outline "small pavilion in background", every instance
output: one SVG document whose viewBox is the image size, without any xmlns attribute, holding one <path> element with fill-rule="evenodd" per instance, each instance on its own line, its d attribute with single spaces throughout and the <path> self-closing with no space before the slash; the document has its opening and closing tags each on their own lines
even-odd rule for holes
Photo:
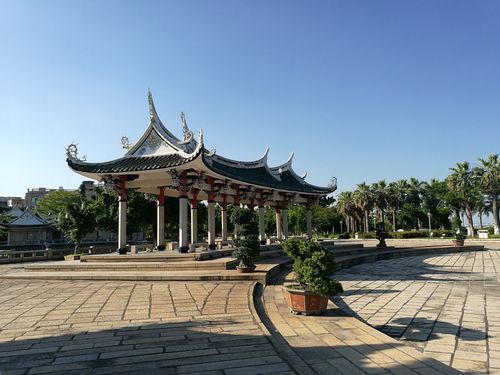
<svg viewBox="0 0 500 375">
<path fill-rule="evenodd" d="M 113 184 L 118 196 L 119 204 L 118 244 L 120 249 L 126 247 L 127 209 L 127 188 L 154 195 L 157 199 L 157 249 L 164 249 L 165 242 L 164 203 L 164 196 L 179 198 L 179 251 L 185 252 L 194 247 L 198 241 L 197 228 L 197 206 L 200 201 L 208 201 L 208 244 L 211 249 L 216 248 L 215 227 L 215 204 L 221 205 L 222 243 L 227 243 L 227 205 L 232 204 L 236 206 L 244 205 L 253 210 L 258 207 L 259 231 L 260 243 L 265 243 L 266 237 L 264 222 L 264 206 L 272 206 L 276 211 L 277 238 L 280 240 L 288 238 L 288 205 L 293 204 L 303 204 L 306 209 L 307 235 L 312 236 L 312 207 L 321 198 L 336 190 L 335 178 L 328 187 L 320 187 L 306 183 L 305 176 L 300 176 L 293 171 L 292 164 L 293 154 L 285 163 L 272 167 L 267 164 L 268 148 L 260 159 L 253 161 L 238 161 L 223 157 L 204 147 L 202 130 L 200 129 L 196 138 L 188 127 L 184 114 L 181 113 L 182 129 L 183 133 L 182 140 L 176 137 L 163 125 L 156 111 L 151 93 L 148 94 L 150 116 L 149 125 L 140 139 L 131 146 L 125 137 L 122 142 L 127 151 L 122 158 L 100 163 L 92 163 L 79 159 L 75 145 L 70 145 L 67 150 L 67 163 L 72 170 L 86 177 L 109 184 Z M 191 233 L 188 237 L 188 203 L 191 211 Z"/>
</svg>

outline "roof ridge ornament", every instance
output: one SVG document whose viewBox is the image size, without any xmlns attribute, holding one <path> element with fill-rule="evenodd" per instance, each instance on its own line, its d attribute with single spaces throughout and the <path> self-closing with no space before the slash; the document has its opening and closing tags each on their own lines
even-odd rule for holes
<svg viewBox="0 0 500 375">
<path fill-rule="evenodd" d="M 187 143 L 190 142 L 193 138 L 193 132 L 189 130 L 185 116 L 184 112 L 181 112 L 180 114 L 181 118 L 183 134 L 183 143 Z"/>
<path fill-rule="evenodd" d="M 155 107 L 151 91 L 148 88 L 148 102 L 149 106 L 150 118 L 151 120 L 155 121 L 158 117 Z"/>
<path fill-rule="evenodd" d="M 130 145 L 129 138 L 125 135 L 121 137 L 121 140 L 122 148 L 128 150 L 131 148 L 131 143 Z"/>
<path fill-rule="evenodd" d="M 81 157 L 78 157 L 78 144 L 72 143 L 65 148 L 66 152 L 67 158 L 70 159 L 81 161 L 86 161 L 86 156 Z"/>
<path fill-rule="evenodd" d="M 304 181 L 307 176 L 308 172 L 307 171 L 303 171 L 305 172 L 300 176 Z"/>
</svg>

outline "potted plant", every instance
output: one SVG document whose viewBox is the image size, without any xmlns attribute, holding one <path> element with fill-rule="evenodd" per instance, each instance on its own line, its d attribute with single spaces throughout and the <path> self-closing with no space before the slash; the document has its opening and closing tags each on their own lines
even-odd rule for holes
<svg viewBox="0 0 500 375">
<path fill-rule="evenodd" d="M 466 237 L 460 230 L 461 229 L 457 229 L 457 231 L 455 235 L 455 239 L 453 241 L 453 245 L 456 247 L 460 247 L 464 246 L 464 242 Z"/>
<path fill-rule="evenodd" d="M 387 238 L 388 234 L 385 230 L 385 225 L 383 222 L 379 222 L 376 226 L 376 237 L 379 241 L 379 243 L 375 246 L 378 248 L 383 248 L 387 247 L 385 240 Z"/>
<path fill-rule="evenodd" d="M 234 242 L 236 249 L 233 253 L 233 256 L 240 262 L 237 268 L 238 272 L 242 272 L 246 273 L 255 271 L 255 259 L 259 256 L 260 250 L 258 235 L 258 223 L 256 222 L 255 213 L 250 210 L 242 208 L 235 208 L 231 215 L 231 222 L 235 225 L 235 229 L 234 233 L 236 238 Z"/>
<path fill-rule="evenodd" d="M 334 272 L 334 256 L 319 243 L 312 240 L 301 241 L 293 239 L 290 239 L 283 242 L 283 248 L 286 254 L 292 258 L 294 275 L 297 283 L 285 286 L 284 291 L 286 300 L 291 312 L 296 313 L 302 313 L 306 315 L 323 313 L 327 306 L 329 298 L 335 294 L 344 292 L 342 286 L 337 280 L 330 279 L 329 276 Z"/>
</svg>

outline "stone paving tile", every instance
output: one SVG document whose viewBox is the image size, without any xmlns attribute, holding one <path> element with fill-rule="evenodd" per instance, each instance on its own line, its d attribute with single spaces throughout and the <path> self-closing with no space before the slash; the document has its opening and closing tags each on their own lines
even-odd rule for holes
<svg viewBox="0 0 500 375">
<path fill-rule="evenodd" d="M 457 370 L 445 366 L 431 356 L 424 355 L 414 349 L 396 341 L 355 318 L 343 314 L 334 304 L 330 302 L 329 309 L 324 316 L 296 316 L 290 313 L 283 296 L 283 284 L 285 273 L 275 280 L 275 285 L 269 285 L 264 289 L 262 297 L 262 306 L 257 299 L 257 308 L 261 317 L 265 315 L 270 319 L 264 319 L 264 323 L 269 331 L 279 333 L 282 340 L 273 343 L 278 352 L 284 345 L 291 350 L 294 356 L 298 357 L 303 363 L 300 373 L 335 374 L 353 375 L 358 374 L 448 374 L 459 374 Z M 384 283 L 378 283 L 382 288 Z"/>
<path fill-rule="evenodd" d="M 498 313 L 500 306 L 500 249 L 489 249 L 488 251 L 401 258 L 356 266 L 336 273 L 336 277 L 343 283 L 345 293 L 334 298 L 334 302 L 348 315 L 357 317 L 383 332 L 446 364 L 462 371 L 474 373 L 492 373 L 497 372 L 500 347 L 500 317 Z"/>
<path fill-rule="evenodd" d="M 108 374 L 147 373 L 178 374 L 186 373 L 221 374 L 294 373 L 289 365 L 274 349 L 262 331 L 252 312 L 252 300 L 253 284 L 248 282 L 221 283 L 213 282 L 147 282 L 37 281 L 0 279 L 0 374 Z"/>
</svg>

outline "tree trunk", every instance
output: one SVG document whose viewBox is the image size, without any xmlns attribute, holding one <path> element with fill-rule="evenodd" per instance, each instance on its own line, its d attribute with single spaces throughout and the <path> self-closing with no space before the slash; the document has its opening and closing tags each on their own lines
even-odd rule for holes
<svg viewBox="0 0 500 375">
<path fill-rule="evenodd" d="M 474 230 L 472 212 L 468 209 L 466 209 L 465 212 L 466 218 L 467 216 L 468 226 L 468 236 L 475 236 L 475 232 Z"/>
<path fill-rule="evenodd" d="M 365 220 L 363 221 L 365 221 L 364 226 L 365 224 L 365 233 L 368 233 L 369 231 L 369 213 L 367 209 L 364 212 L 365 216 Z"/>
<path fill-rule="evenodd" d="M 392 223 L 393 231 L 395 232 L 397 230 L 396 227 L 396 209 L 393 209 L 392 212 Z"/>
<path fill-rule="evenodd" d="M 75 242 L 74 255 L 75 255 L 79 253 L 80 243 L 81 242 L 77 241 Z"/>
<path fill-rule="evenodd" d="M 492 213 L 494 225 L 494 234 L 496 235 L 500 234 L 500 221 L 499 216 L 498 203 L 496 199 L 496 196 L 492 196 Z"/>
<path fill-rule="evenodd" d="M 480 229 L 483 229 L 483 225 L 482 214 L 480 211 L 478 214 L 480 226 Z"/>
</svg>

